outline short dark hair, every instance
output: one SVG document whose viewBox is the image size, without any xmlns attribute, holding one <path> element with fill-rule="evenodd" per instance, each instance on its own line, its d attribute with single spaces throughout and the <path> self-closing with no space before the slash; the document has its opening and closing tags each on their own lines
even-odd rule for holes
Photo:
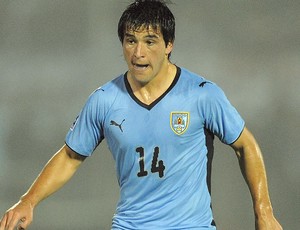
<svg viewBox="0 0 300 230">
<path fill-rule="evenodd" d="M 123 13 L 119 21 L 118 26 L 118 32 L 119 40 L 123 43 L 125 32 L 131 30 L 135 31 L 141 28 L 145 28 L 149 29 L 149 27 L 155 30 L 159 29 L 163 36 L 164 41 L 167 47 L 169 42 L 173 43 L 175 39 L 175 20 L 174 16 L 163 0 L 136 0 L 129 5 Z"/>
</svg>

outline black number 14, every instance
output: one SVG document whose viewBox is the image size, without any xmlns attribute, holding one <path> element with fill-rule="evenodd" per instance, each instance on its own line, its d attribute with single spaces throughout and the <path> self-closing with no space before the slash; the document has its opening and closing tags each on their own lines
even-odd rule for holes
<svg viewBox="0 0 300 230">
<path fill-rule="evenodd" d="M 151 168 L 151 172 L 154 173 L 159 173 L 159 177 L 161 178 L 164 176 L 164 172 L 165 168 L 163 161 L 161 160 L 158 161 L 159 152 L 159 148 L 157 147 L 154 148 L 154 149 L 152 161 Z M 138 147 L 137 149 L 136 147 L 136 152 L 140 154 L 139 163 L 140 170 L 137 174 L 138 177 L 143 177 L 148 175 L 148 171 L 145 170 L 145 155 L 144 148 L 142 147 Z"/>
</svg>

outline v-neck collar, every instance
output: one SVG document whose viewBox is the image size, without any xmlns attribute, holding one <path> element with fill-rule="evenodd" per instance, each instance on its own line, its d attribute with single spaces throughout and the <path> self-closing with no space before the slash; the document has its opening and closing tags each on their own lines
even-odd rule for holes
<svg viewBox="0 0 300 230">
<path fill-rule="evenodd" d="M 181 69 L 177 66 L 176 67 L 176 74 L 174 79 L 172 83 L 164 93 L 154 101 L 150 104 L 148 105 L 142 102 L 135 96 L 131 87 L 128 80 L 127 75 L 128 72 L 127 71 L 124 75 L 124 80 L 125 86 L 130 96 L 136 103 L 145 108 L 148 110 L 151 110 L 158 102 L 162 100 L 165 96 L 176 84 L 179 79 L 179 77 L 181 73 Z"/>
</svg>

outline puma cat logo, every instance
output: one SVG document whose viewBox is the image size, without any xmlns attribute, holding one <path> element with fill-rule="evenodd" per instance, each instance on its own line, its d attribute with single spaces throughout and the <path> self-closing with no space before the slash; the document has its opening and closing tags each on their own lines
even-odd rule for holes
<svg viewBox="0 0 300 230">
<path fill-rule="evenodd" d="M 210 82 L 205 81 L 201 83 L 200 82 L 199 87 L 202 87 L 203 88 L 205 84 L 209 83 L 210 84 L 212 83 Z"/>
<path fill-rule="evenodd" d="M 120 124 L 119 124 L 116 122 L 112 120 L 110 121 L 110 125 L 116 126 L 119 127 L 120 131 L 123 132 L 122 125 L 125 120 L 124 118 Z"/>
</svg>

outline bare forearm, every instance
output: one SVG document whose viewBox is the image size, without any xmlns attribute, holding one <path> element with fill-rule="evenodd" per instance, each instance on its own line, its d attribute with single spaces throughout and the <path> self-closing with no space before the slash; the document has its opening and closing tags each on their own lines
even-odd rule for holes
<svg viewBox="0 0 300 230">
<path fill-rule="evenodd" d="M 249 188 L 252 197 L 255 216 L 255 230 L 282 230 L 282 228 L 274 216 L 270 199 L 269 195 L 266 172 L 264 163 L 261 151 L 255 139 L 248 129 L 245 127 L 242 133 L 236 142 L 231 145 L 235 151 L 238 157 L 242 173 Z"/>
<path fill-rule="evenodd" d="M 254 210 L 256 215 L 259 214 L 263 214 L 262 211 L 267 212 L 272 212 L 272 209 L 269 195 L 267 179 L 265 167 L 262 156 L 261 152 L 256 142 L 254 145 L 250 145 L 244 148 L 240 154 L 239 161 L 242 173 L 249 188 L 252 197 Z"/>
<path fill-rule="evenodd" d="M 81 161 L 75 159 L 71 159 L 67 152 L 68 150 L 66 146 L 64 146 L 50 159 L 41 172 L 29 189 L 21 198 L 22 201 L 29 201 L 33 207 L 37 205 L 40 201 L 46 198 L 50 195 L 58 190 L 71 178 L 80 164 Z"/>
</svg>

